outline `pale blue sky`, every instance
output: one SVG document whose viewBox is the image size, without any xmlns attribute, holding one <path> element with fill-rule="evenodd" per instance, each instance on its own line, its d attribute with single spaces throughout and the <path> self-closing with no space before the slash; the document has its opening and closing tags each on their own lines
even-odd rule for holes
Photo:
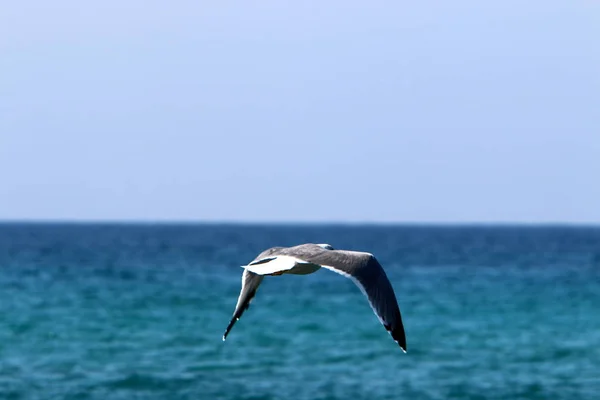
<svg viewBox="0 0 600 400">
<path fill-rule="evenodd" d="M 0 219 L 419 222 L 573 222 L 600 223 L 600 2 L 596 1 L 338 1 L 96 1 L 4 1 L 0 7 Z"/>
</svg>

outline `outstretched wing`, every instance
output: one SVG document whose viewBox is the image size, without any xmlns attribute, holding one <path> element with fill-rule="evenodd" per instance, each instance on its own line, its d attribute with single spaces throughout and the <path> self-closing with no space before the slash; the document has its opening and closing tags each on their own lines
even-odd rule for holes
<svg viewBox="0 0 600 400">
<path fill-rule="evenodd" d="M 394 291 L 384 270 L 375 258 L 371 256 L 365 264 L 360 264 L 358 268 L 349 268 L 345 269 L 346 264 L 336 265 L 321 265 L 325 268 L 352 279 L 367 298 L 371 307 L 384 327 L 388 331 L 405 353 L 407 349 L 405 333 L 401 316 Z"/>
<path fill-rule="evenodd" d="M 239 320 L 244 311 L 248 309 L 251 301 L 255 295 L 258 288 L 263 279 L 263 276 L 254 273 L 246 269 L 245 269 L 242 276 L 242 285 L 239 297 L 232 318 L 225 331 L 222 339 L 225 341 L 227 336 L 235 323 Z"/>
<path fill-rule="evenodd" d="M 406 352 L 406 338 L 401 316 L 394 290 L 385 272 L 380 264 L 372 254 L 361 252 L 338 250 L 330 250 L 314 244 L 307 244 L 281 250 L 280 253 L 300 259 L 304 261 L 316 264 L 352 279 L 366 296 L 373 310 L 381 322 L 401 348 Z"/>
</svg>

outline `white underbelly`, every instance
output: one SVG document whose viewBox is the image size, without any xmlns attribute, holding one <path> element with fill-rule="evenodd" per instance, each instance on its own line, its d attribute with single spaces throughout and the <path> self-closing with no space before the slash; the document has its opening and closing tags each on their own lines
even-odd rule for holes
<svg viewBox="0 0 600 400">
<path fill-rule="evenodd" d="M 304 275 L 313 273 L 321 268 L 319 265 L 307 263 L 296 263 L 293 268 L 284 272 L 286 273 L 300 275 Z"/>
</svg>

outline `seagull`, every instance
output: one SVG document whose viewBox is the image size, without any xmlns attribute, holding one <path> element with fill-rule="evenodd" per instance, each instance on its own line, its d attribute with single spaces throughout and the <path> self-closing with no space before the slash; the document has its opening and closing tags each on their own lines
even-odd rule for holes
<svg viewBox="0 0 600 400">
<path fill-rule="evenodd" d="M 276 276 L 286 274 L 304 275 L 314 273 L 322 267 L 342 275 L 353 280 L 367 298 L 376 316 L 404 352 L 407 350 L 405 334 L 401 316 L 393 288 L 383 268 L 371 253 L 343 250 L 335 250 L 330 244 L 314 244 L 310 243 L 289 247 L 273 247 L 262 252 L 249 264 L 243 266 L 242 283 L 241 291 L 231 320 L 228 325 L 222 338 L 224 342 L 231 329 L 249 306 L 264 276 Z"/>
</svg>

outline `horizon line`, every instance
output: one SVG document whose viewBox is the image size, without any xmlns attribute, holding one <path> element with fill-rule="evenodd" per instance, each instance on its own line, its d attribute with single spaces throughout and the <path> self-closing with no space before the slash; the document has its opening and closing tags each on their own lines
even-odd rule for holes
<svg viewBox="0 0 600 400">
<path fill-rule="evenodd" d="M 261 220 L 223 220 L 175 219 L 53 219 L 49 218 L 33 219 L 8 219 L 0 218 L 0 225 L 20 224 L 27 225 L 132 225 L 243 225 L 250 226 L 254 225 L 267 226 L 401 226 L 424 227 L 484 227 L 488 226 L 507 227 L 600 227 L 600 222 L 545 221 L 407 221 L 387 221 L 367 220 L 363 221 L 345 220 L 281 220 L 277 221 Z"/>
</svg>

